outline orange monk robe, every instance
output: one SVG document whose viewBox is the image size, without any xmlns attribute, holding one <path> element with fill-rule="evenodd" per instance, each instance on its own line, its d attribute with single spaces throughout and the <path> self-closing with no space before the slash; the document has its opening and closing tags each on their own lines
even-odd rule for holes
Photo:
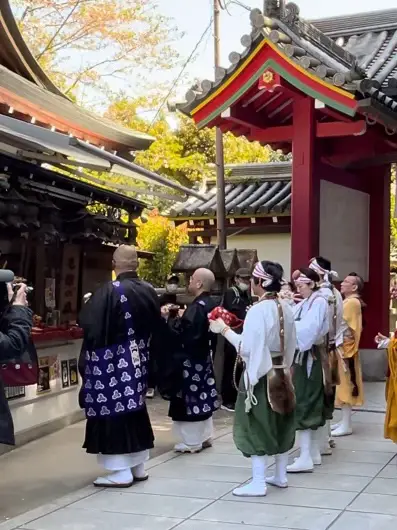
<svg viewBox="0 0 397 530">
<path fill-rule="evenodd" d="M 386 382 L 386 412 L 384 433 L 384 437 L 391 440 L 397 444 L 397 338 L 392 338 L 387 348 L 388 358 L 388 367 L 389 365 L 388 376 Z"/>
<path fill-rule="evenodd" d="M 336 406 L 339 407 L 343 405 L 360 406 L 364 404 L 364 398 L 362 374 L 359 350 L 359 346 L 362 330 L 362 308 L 359 298 L 353 296 L 344 300 L 343 309 L 343 331 L 344 335 L 343 348 L 340 348 L 340 356 L 338 366 L 340 382 L 336 389 Z M 356 382 L 358 389 L 358 396 L 353 396 L 353 385 L 349 367 L 347 359 L 354 359 Z"/>
</svg>

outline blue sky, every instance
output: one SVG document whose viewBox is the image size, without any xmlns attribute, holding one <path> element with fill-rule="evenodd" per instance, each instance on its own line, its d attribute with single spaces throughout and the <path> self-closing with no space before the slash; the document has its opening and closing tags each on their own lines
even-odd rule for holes
<svg viewBox="0 0 397 530">
<path fill-rule="evenodd" d="M 159 9 L 162 13 L 175 19 L 177 27 L 186 34 L 176 45 L 182 56 L 187 57 L 194 47 L 209 22 L 212 11 L 212 0 L 157 0 Z M 379 0 L 375 3 L 371 0 L 333 0 L 329 2 L 322 0 L 294 0 L 300 7 L 302 16 L 307 19 L 369 11 L 376 9 L 385 9 L 397 7 L 396 0 Z M 249 12 L 239 6 L 231 5 L 229 9 L 231 16 L 222 11 L 221 28 L 221 38 L 222 64 L 229 65 L 228 56 L 231 51 L 237 51 L 241 50 L 240 39 L 243 34 L 250 31 Z M 190 78 L 213 78 L 213 53 L 212 32 L 210 32 L 198 51 L 197 59 L 186 69 Z M 263 8 L 263 0 L 239 0 L 250 8 Z M 185 82 L 177 90 L 178 96 L 182 96 L 188 87 Z M 174 78 L 176 72 L 168 72 L 167 76 L 170 80 Z"/>
</svg>

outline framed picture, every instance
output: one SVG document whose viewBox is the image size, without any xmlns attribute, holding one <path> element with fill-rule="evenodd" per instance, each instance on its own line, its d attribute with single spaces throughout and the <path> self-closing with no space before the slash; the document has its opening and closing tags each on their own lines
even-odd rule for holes
<svg viewBox="0 0 397 530">
<path fill-rule="evenodd" d="M 23 397 L 25 397 L 26 393 L 25 390 L 25 386 L 11 387 L 6 387 L 8 386 L 4 387 L 5 395 L 8 400 L 11 400 Z"/>
<path fill-rule="evenodd" d="M 44 393 L 50 391 L 50 368 L 49 357 L 43 357 L 39 359 L 39 380 L 37 386 L 37 393 Z"/>
<path fill-rule="evenodd" d="M 62 388 L 67 388 L 70 386 L 69 373 L 68 361 L 66 360 L 65 360 L 61 362 L 61 372 L 62 384 Z"/>
<path fill-rule="evenodd" d="M 73 386 L 78 385 L 78 366 L 77 359 L 70 359 L 69 362 L 69 376 L 70 386 Z"/>
<path fill-rule="evenodd" d="M 55 380 L 59 378 L 60 376 L 60 365 L 59 361 L 58 356 L 51 356 L 49 357 L 50 375 L 50 380 Z"/>
</svg>

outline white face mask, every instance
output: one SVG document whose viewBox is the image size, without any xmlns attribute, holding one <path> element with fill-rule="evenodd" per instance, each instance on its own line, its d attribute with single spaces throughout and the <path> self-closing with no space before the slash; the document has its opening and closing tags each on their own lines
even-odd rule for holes
<svg viewBox="0 0 397 530">
<path fill-rule="evenodd" d="M 242 282 L 238 282 L 237 285 L 239 289 L 243 292 L 244 292 L 248 291 L 250 286 L 247 284 Z"/>
<path fill-rule="evenodd" d="M 166 289 L 169 293 L 173 293 L 177 292 L 178 286 L 177 284 L 168 284 L 166 288 Z"/>
</svg>

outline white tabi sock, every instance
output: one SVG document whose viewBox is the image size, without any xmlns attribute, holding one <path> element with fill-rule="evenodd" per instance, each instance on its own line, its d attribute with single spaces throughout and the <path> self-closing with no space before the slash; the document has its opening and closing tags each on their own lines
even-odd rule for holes
<svg viewBox="0 0 397 530">
<path fill-rule="evenodd" d="M 275 456 L 275 472 L 274 476 L 266 478 L 266 483 L 270 484 L 279 488 L 283 488 L 283 489 L 288 487 L 287 472 L 288 459 L 289 455 L 287 451 L 286 453 L 280 454 Z"/>
<path fill-rule="evenodd" d="M 337 428 L 332 430 L 332 437 L 339 437 L 351 435 L 353 431 L 352 428 L 352 407 L 349 405 L 342 405 L 342 420 Z"/>
<path fill-rule="evenodd" d="M 311 444 L 310 451 L 312 459 L 314 465 L 322 465 L 321 450 L 324 440 L 324 427 L 320 427 L 319 429 L 311 431 Z"/>
<path fill-rule="evenodd" d="M 312 430 L 304 430 L 299 432 L 300 456 L 291 465 L 287 466 L 287 472 L 292 473 L 308 472 L 312 472 L 314 468 L 313 461 L 311 455 L 311 442 Z"/>
<path fill-rule="evenodd" d="M 179 443 L 174 446 L 174 451 L 178 453 L 190 453 L 192 454 L 200 452 L 203 448 L 203 445 L 191 446 L 189 446 L 184 443 Z"/>
<path fill-rule="evenodd" d="M 140 464 L 132 468 L 132 472 L 134 479 L 139 480 L 137 481 L 141 480 L 146 479 L 148 476 L 145 470 L 145 464 L 143 463 Z"/>
<path fill-rule="evenodd" d="M 232 495 L 243 497 L 261 497 L 266 496 L 267 491 L 266 482 L 267 456 L 251 456 L 252 470 L 252 480 L 247 484 L 234 490 Z"/>
<path fill-rule="evenodd" d="M 131 485 L 134 481 L 132 472 L 130 468 L 125 469 L 113 472 L 105 477 L 98 477 L 98 479 L 94 481 L 94 485 L 98 486 L 109 487 L 113 486 Z"/>
</svg>

